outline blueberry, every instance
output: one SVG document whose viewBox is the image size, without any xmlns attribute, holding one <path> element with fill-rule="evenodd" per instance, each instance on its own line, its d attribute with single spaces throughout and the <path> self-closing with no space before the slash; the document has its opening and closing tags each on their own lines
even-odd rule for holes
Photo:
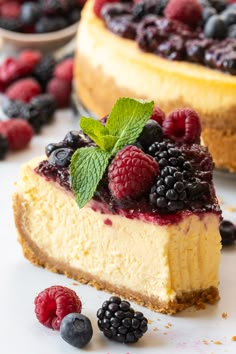
<svg viewBox="0 0 236 354">
<path fill-rule="evenodd" d="M 61 142 L 57 143 L 50 143 L 46 146 L 45 151 L 45 152 L 48 158 L 50 156 L 53 151 L 60 148 L 64 148 L 65 147 L 63 143 L 64 142 Z"/>
<path fill-rule="evenodd" d="M 73 130 L 69 132 L 68 132 L 65 137 L 64 140 L 65 145 L 72 148 L 78 148 L 86 146 L 88 142 L 88 140 L 85 135 L 84 135 L 82 131 L 79 131 Z"/>
<path fill-rule="evenodd" d="M 148 148 L 149 146 L 155 142 L 158 142 L 162 140 L 163 136 L 162 129 L 160 125 L 155 121 L 150 119 L 151 120 L 148 120 L 138 140 L 144 148 Z"/>
<path fill-rule="evenodd" d="M 20 17 L 23 24 L 30 25 L 32 25 L 40 18 L 41 14 L 41 9 L 40 5 L 34 2 L 25 2 L 21 7 L 21 13 Z"/>
<path fill-rule="evenodd" d="M 233 38 L 235 38 L 236 40 L 236 24 L 231 26 L 228 28 L 228 37 Z"/>
<path fill-rule="evenodd" d="M 91 339 L 93 335 L 93 331 L 92 327 L 91 322 L 87 317 L 81 314 L 77 313 L 70 313 L 64 317 L 61 323 L 60 330 L 60 334 L 63 339 L 68 343 L 78 348 L 82 348 L 83 347 L 90 342 Z"/>
<path fill-rule="evenodd" d="M 50 163 L 59 167 L 65 167 L 69 166 L 72 155 L 74 151 L 72 149 L 68 148 L 58 148 L 51 153 L 48 160 L 49 162 Z"/>
<path fill-rule="evenodd" d="M 225 220 L 223 220 L 220 225 L 221 242 L 223 246 L 228 246 L 233 244 L 236 239 L 236 227 L 232 222 Z"/>
<path fill-rule="evenodd" d="M 212 15 L 206 23 L 204 29 L 204 33 L 207 38 L 219 39 L 223 39 L 226 37 L 227 33 L 227 27 L 223 20 L 217 15 Z"/>
<path fill-rule="evenodd" d="M 222 20 L 224 21 L 227 26 L 229 26 L 235 24 L 236 24 L 236 9 L 234 10 L 230 10 L 232 11 L 227 10 L 222 13 L 221 16 Z"/>
<path fill-rule="evenodd" d="M 213 7 L 207 7 L 203 8 L 202 16 L 203 22 L 204 23 L 206 23 L 209 18 L 214 15 L 216 15 L 217 12 L 216 11 Z"/>
</svg>

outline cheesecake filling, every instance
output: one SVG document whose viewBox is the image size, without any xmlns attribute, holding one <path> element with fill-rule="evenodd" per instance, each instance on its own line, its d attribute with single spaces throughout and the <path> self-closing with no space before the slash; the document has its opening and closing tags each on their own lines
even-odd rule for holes
<svg viewBox="0 0 236 354">
<path fill-rule="evenodd" d="M 132 220 L 120 215 L 113 215 L 94 211 L 90 204 L 82 209 L 79 209 L 72 195 L 53 182 L 49 182 L 35 173 L 31 163 L 23 167 L 20 180 L 17 184 L 17 191 L 23 205 L 22 221 L 28 238 L 33 247 L 37 246 L 45 255 L 53 259 L 55 263 L 65 264 L 74 269 L 90 273 L 94 277 L 122 288 L 133 289 L 149 298 L 155 298 L 168 303 L 185 293 L 218 286 L 218 268 L 220 253 L 220 238 L 218 230 L 219 216 L 215 213 L 206 213 L 200 217 L 196 214 L 187 215 L 178 223 L 162 226 L 136 219 Z"/>
</svg>

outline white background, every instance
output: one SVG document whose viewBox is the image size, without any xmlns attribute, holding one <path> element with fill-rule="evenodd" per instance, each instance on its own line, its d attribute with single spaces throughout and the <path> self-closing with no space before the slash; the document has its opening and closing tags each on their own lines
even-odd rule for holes
<svg viewBox="0 0 236 354">
<path fill-rule="evenodd" d="M 192 353 L 210 354 L 223 353 L 236 353 L 236 343 L 231 340 L 231 336 L 236 336 L 236 246 L 223 249 L 220 271 L 220 290 L 221 300 L 217 305 L 207 306 L 206 310 L 197 311 L 193 307 L 173 317 L 156 313 L 140 307 L 134 304 L 134 308 L 141 310 L 150 321 L 149 330 L 137 344 L 130 346 L 113 343 L 106 339 L 98 329 L 96 323 L 96 311 L 109 295 L 88 286 L 74 285 L 73 280 L 52 273 L 32 265 L 23 257 L 20 246 L 17 242 L 17 237 L 12 215 L 11 196 L 18 173 L 20 164 L 35 156 L 43 154 L 47 143 L 60 141 L 68 131 L 78 127 L 78 121 L 68 111 L 61 111 L 57 116 L 56 123 L 44 129 L 43 134 L 34 138 L 29 149 L 9 155 L 5 161 L 0 162 L 0 295 L 0 354 L 57 354 L 78 353 L 82 351 L 71 346 L 64 342 L 57 331 L 53 331 L 39 324 L 34 315 L 34 299 L 38 292 L 52 285 L 64 285 L 74 289 L 81 298 L 83 305 L 83 313 L 90 317 L 94 330 L 94 335 L 89 345 L 82 350 L 86 352 L 105 354 L 132 354 L 141 353 L 145 354 Z M 236 178 L 222 173 L 216 173 L 215 180 L 217 193 L 223 204 L 224 215 L 236 223 L 236 213 L 231 211 L 232 207 L 236 207 Z M 225 319 L 221 317 L 224 312 L 229 316 Z"/>
</svg>

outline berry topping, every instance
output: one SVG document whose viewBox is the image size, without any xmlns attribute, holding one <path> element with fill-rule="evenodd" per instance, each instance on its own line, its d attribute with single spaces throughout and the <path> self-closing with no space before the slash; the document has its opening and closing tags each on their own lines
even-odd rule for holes
<svg viewBox="0 0 236 354">
<path fill-rule="evenodd" d="M 162 126 L 162 124 L 165 118 L 165 114 L 160 108 L 156 106 L 157 107 L 154 107 L 153 113 L 150 119 L 154 120 L 155 121 L 161 126 Z"/>
<path fill-rule="evenodd" d="M 11 85 L 10 85 L 6 91 L 6 94 L 9 99 L 22 101 L 23 102 L 30 102 L 32 98 L 40 94 L 41 92 L 41 88 L 37 82 L 34 80 L 29 78 L 27 79 L 23 79 L 19 80 Z"/>
<path fill-rule="evenodd" d="M 113 197 L 119 200 L 126 198 L 137 199 L 150 189 L 155 179 L 158 174 L 158 165 L 153 158 L 147 155 L 141 150 L 134 146 L 127 146 L 118 152 L 109 167 L 108 174 L 109 184 L 109 188 Z"/>
<path fill-rule="evenodd" d="M 147 319 L 143 315 L 141 312 L 137 312 L 131 307 L 129 302 L 122 300 L 116 296 L 112 296 L 109 300 L 105 301 L 102 305 L 102 307 L 98 309 L 97 313 L 98 321 L 98 326 L 99 328 L 107 338 L 121 343 L 134 343 L 138 341 L 148 329 Z"/>
<path fill-rule="evenodd" d="M 59 79 L 71 82 L 73 77 L 73 70 L 74 60 L 73 58 L 69 58 L 56 65 L 54 72 L 54 76 L 58 78 Z"/>
<path fill-rule="evenodd" d="M 47 86 L 46 91 L 54 97 L 58 108 L 62 108 L 67 106 L 68 105 L 70 101 L 71 89 L 71 84 L 67 82 L 62 80 L 55 77 L 50 80 Z"/>
<path fill-rule="evenodd" d="M 191 109 L 187 108 L 183 108 L 185 109 L 176 110 L 170 113 L 164 121 L 163 124 L 163 130 L 164 136 L 173 140 L 177 142 L 188 143 L 199 143 L 201 131 L 201 126 L 199 117 L 197 113 Z"/>
<path fill-rule="evenodd" d="M 59 167 L 65 167 L 69 166 L 72 155 L 74 152 L 72 149 L 68 148 L 57 148 L 51 152 L 48 160 L 49 162 L 50 163 Z"/>
<path fill-rule="evenodd" d="M 24 148 L 28 145 L 31 140 L 33 135 L 33 131 L 31 126 L 25 121 L 21 119 L 15 119 L 17 120 L 12 120 L 4 121 L 0 122 L 0 134 L 4 135 L 7 139 L 9 144 L 9 148 L 12 150 L 19 150 Z"/>
<path fill-rule="evenodd" d="M 68 343 L 78 348 L 82 348 L 83 347 L 90 342 L 91 339 L 93 335 L 93 331 L 92 327 L 91 322 L 88 317 L 78 313 L 70 313 L 63 318 L 60 327 L 60 334 L 63 339 Z"/>
<path fill-rule="evenodd" d="M 184 23 L 194 27 L 195 26 L 200 22 L 202 14 L 202 8 L 198 0 L 169 0 L 164 13 L 167 18 L 177 20 Z"/>
<path fill-rule="evenodd" d="M 227 220 L 223 220 L 220 225 L 221 242 L 223 246 L 228 246 L 233 244 L 236 239 L 236 226 L 231 222 Z"/>
<path fill-rule="evenodd" d="M 155 142 L 161 141 L 163 137 L 162 129 L 160 125 L 155 121 L 152 119 L 150 119 L 146 124 L 138 140 L 139 143 L 145 148 L 146 148 L 151 144 Z"/>
<path fill-rule="evenodd" d="M 0 160 L 3 160 L 5 157 L 8 151 L 9 147 L 9 145 L 7 137 L 4 134 L 3 136 L 0 132 Z"/>
<path fill-rule="evenodd" d="M 35 299 L 35 312 L 36 316 L 40 323 L 47 327 L 57 330 L 60 328 L 61 321 L 67 314 L 75 312 L 80 313 L 82 306 L 80 299 L 74 291 L 68 288 L 61 286 L 52 286 L 40 292 Z"/>
</svg>

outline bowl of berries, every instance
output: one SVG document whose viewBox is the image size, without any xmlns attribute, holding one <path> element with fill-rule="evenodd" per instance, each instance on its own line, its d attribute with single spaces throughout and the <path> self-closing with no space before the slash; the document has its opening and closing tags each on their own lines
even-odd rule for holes
<svg viewBox="0 0 236 354">
<path fill-rule="evenodd" d="M 27 48 L 37 49 L 46 52 L 53 51 L 64 46 L 74 37 L 76 33 L 81 11 L 85 0 L 37 0 L 33 1 L 17 0 L 12 1 L 6 0 L 0 0 L 0 35 L 2 42 L 2 44 L 17 50 Z"/>
</svg>

